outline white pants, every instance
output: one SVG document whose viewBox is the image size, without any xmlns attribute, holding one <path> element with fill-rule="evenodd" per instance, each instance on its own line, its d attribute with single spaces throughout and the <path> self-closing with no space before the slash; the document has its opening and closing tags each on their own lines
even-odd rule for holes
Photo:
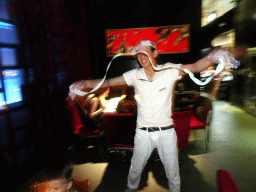
<svg viewBox="0 0 256 192">
<path fill-rule="evenodd" d="M 131 189 L 137 189 L 141 178 L 142 172 L 154 148 L 157 148 L 160 158 L 164 166 L 169 185 L 169 192 L 180 192 L 180 180 L 178 159 L 177 136 L 174 128 L 171 129 L 152 132 L 150 132 L 143 130 L 137 128 L 134 142 L 133 156 L 131 160 L 131 166 L 129 171 L 128 180 L 128 187 Z"/>
</svg>

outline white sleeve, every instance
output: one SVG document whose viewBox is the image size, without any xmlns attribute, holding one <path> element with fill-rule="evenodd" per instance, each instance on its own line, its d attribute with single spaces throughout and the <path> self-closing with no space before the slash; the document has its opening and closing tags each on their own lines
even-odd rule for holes
<svg viewBox="0 0 256 192">
<path fill-rule="evenodd" d="M 170 74 L 170 77 L 171 75 L 173 79 L 174 77 L 174 80 L 178 80 L 182 78 L 181 74 L 180 76 L 179 74 L 179 70 L 177 69 L 170 69 L 168 70 Z"/>
<path fill-rule="evenodd" d="M 177 77 L 176 75 L 176 80 L 178 80 L 182 78 L 182 75 L 179 75 L 179 70 L 177 69 L 175 69 L 176 73 Z"/>
<path fill-rule="evenodd" d="M 131 70 L 127 72 L 126 71 L 123 75 L 125 80 L 128 86 L 129 84 L 129 86 L 132 85 L 134 86 L 134 80 L 136 77 L 136 75 L 137 69 L 132 69 L 134 70 Z"/>
</svg>

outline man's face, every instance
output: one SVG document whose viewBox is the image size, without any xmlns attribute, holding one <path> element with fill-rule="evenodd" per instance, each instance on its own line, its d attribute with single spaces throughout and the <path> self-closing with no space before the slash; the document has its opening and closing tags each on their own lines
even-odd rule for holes
<svg viewBox="0 0 256 192">
<path fill-rule="evenodd" d="M 137 47 L 136 52 L 144 51 L 145 52 L 149 55 L 147 56 L 147 55 L 143 53 L 139 53 L 137 54 L 137 58 L 140 64 L 143 68 L 147 68 L 147 67 L 151 66 L 150 60 L 149 60 L 148 56 L 150 57 L 150 58 L 154 65 L 156 62 L 156 58 L 157 56 L 154 50 L 153 52 L 150 46 L 138 46 L 138 49 Z"/>
<path fill-rule="evenodd" d="M 68 183 L 63 179 L 55 179 L 57 180 L 53 180 L 47 181 L 46 188 L 46 192 L 65 192 L 69 189 L 70 189 L 72 185 L 72 181 Z"/>
</svg>

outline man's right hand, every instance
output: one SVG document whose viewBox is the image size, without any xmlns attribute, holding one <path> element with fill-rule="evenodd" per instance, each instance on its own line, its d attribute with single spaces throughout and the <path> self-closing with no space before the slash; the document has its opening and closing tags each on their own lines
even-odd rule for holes
<svg viewBox="0 0 256 192">
<path fill-rule="evenodd" d="M 73 91 L 76 90 L 83 91 L 90 86 L 91 82 L 90 84 L 90 80 L 83 80 L 76 82 L 71 85 L 70 84 L 68 96 L 66 99 L 66 101 L 73 101 L 75 99 L 76 95 L 77 94 Z"/>
</svg>

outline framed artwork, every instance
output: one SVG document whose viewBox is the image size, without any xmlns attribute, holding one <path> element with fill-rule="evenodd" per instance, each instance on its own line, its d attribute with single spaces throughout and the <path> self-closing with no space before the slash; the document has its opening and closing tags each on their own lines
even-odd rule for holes
<svg viewBox="0 0 256 192">
<path fill-rule="evenodd" d="M 138 45 L 139 42 L 145 40 L 149 40 L 155 43 L 158 50 L 160 54 L 175 53 L 184 53 L 190 51 L 190 24 L 184 25 L 179 25 L 160 27 L 143 28 L 125 29 L 113 29 L 115 30 L 110 29 L 105 31 L 106 51 L 106 56 L 113 56 L 119 53 L 131 53 L 133 48 Z"/>
</svg>

